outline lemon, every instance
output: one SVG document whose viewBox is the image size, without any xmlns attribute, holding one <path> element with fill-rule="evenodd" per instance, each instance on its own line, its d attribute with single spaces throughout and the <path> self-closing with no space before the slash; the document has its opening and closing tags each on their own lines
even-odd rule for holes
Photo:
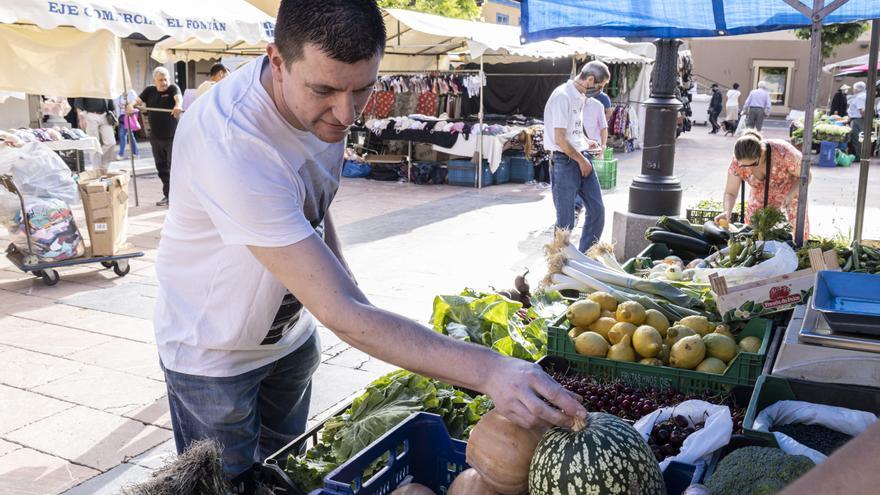
<svg viewBox="0 0 880 495">
<path fill-rule="evenodd" d="M 667 330 L 667 335 L 665 341 L 670 347 L 676 343 L 680 339 L 684 337 L 692 335 L 696 335 L 696 332 L 692 329 L 688 327 L 680 325 L 677 325 L 672 327 Z"/>
<path fill-rule="evenodd" d="M 759 352 L 762 344 L 762 340 L 756 337 L 752 336 L 747 336 L 740 340 L 738 345 L 742 351 L 746 352 L 755 353 Z"/>
<path fill-rule="evenodd" d="M 675 368 L 692 369 L 701 363 L 705 357 L 706 351 L 705 345 L 699 335 L 691 335 L 682 338 L 673 345 L 670 351 L 670 365 Z"/>
<path fill-rule="evenodd" d="M 666 338 L 666 333 L 670 325 L 669 321 L 661 312 L 654 309 L 649 309 L 645 311 L 646 317 L 644 324 L 652 327 L 656 329 L 662 337 Z"/>
<path fill-rule="evenodd" d="M 595 332 L 602 336 L 606 341 L 610 342 L 609 332 L 613 326 L 617 324 L 616 320 L 612 318 L 606 317 L 601 317 L 588 327 L 588 330 Z"/>
<path fill-rule="evenodd" d="M 640 364 L 642 364 L 654 366 L 662 366 L 663 364 L 661 360 L 657 358 L 644 358 L 639 361 Z"/>
<path fill-rule="evenodd" d="M 597 320 L 600 316 L 601 308 L 599 304 L 590 300 L 582 299 L 569 306 L 566 316 L 571 325 L 575 327 L 587 327 Z"/>
<path fill-rule="evenodd" d="M 593 357 L 599 357 L 604 358 L 609 350 L 609 346 L 607 342 L 602 336 L 595 332 L 587 331 L 578 336 L 574 341 L 576 351 L 582 355 Z"/>
<path fill-rule="evenodd" d="M 595 292 L 588 295 L 587 298 L 598 303 L 602 310 L 611 311 L 616 311 L 618 304 L 616 298 L 606 292 L 598 291 L 600 292 Z"/>
<path fill-rule="evenodd" d="M 696 368 L 696 371 L 717 374 L 724 374 L 727 366 L 722 360 L 712 357 L 708 357 L 701 362 Z"/>
<path fill-rule="evenodd" d="M 659 332 L 654 327 L 643 325 L 637 328 L 632 338 L 633 346 L 636 352 L 641 356 L 647 358 L 652 358 L 657 356 L 660 352 L 662 348 L 662 338 Z"/>
<path fill-rule="evenodd" d="M 577 337 L 581 334 L 589 330 L 590 329 L 578 327 L 573 327 L 569 332 L 569 336 L 573 339 Z"/>
<path fill-rule="evenodd" d="M 626 301 L 618 305 L 616 312 L 616 319 L 621 322 L 630 323 L 637 326 L 644 323 L 646 317 L 646 313 L 644 307 L 638 303 L 633 301 Z"/>
<path fill-rule="evenodd" d="M 692 329 L 702 336 L 710 333 L 710 324 L 707 318 L 703 316 L 689 316 L 682 319 L 678 324 L 688 327 Z"/>
<path fill-rule="evenodd" d="M 635 325 L 624 322 L 618 322 L 609 330 L 608 335 L 609 342 L 616 344 L 621 341 L 623 336 L 627 335 L 632 338 L 637 328 Z"/>
<path fill-rule="evenodd" d="M 613 360 L 634 362 L 636 359 L 635 352 L 631 346 L 631 339 L 630 335 L 624 334 L 620 342 L 619 342 L 610 347 L 608 351 L 607 358 Z"/>
<path fill-rule="evenodd" d="M 701 337 L 706 347 L 706 354 L 710 357 L 716 358 L 726 363 L 730 362 L 736 355 L 737 351 L 737 344 L 731 337 L 717 333 L 711 333 Z"/>
<path fill-rule="evenodd" d="M 729 336 L 727 337 L 733 338 L 733 336 L 728 325 L 724 324 L 718 324 L 713 332 L 714 333 L 724 335 Z"/>
</svg>

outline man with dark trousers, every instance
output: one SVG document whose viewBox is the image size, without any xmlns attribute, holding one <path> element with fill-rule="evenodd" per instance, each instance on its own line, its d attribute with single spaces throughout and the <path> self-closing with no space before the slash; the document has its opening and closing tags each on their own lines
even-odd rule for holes
<svg viewBox="0 0 880 495">
<path fill-rule="evenodd" d="M 717 134 L 720 129 L 720 125 L 718 122 L 718 117 L 722 110 L 722 96 L 718 84 L 711 84 L 712 96 L 710 101 L 708 113 L 709 113 L 709 122 L 712 127 L 710 134 Z"/>
<path fill-rule="evenodd" d="M 178 121 L 182 111 L 182 91 L 174 84 L 170 83 L 170 73 L 163 67 L 157 67 L 153 72 L 154 85 L 146 87 L 138 97 L 130 105 L 157 109 L 147 111 L 150 127 L 150 140 L 157 171 L 163 187 L 163 198 L 155 205 L 160 206 L 167 206 L 169 201 L 169 191 L 173 143 Z M 129 114 L 133 114 L 133 108 L 129 107 Z"/>
</svg>

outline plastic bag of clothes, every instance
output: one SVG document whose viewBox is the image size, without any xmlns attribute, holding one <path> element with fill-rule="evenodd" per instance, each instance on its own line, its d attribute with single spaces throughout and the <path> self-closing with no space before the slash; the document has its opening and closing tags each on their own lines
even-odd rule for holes
<svg viewBox="0 0 880 495">
<path fill-rule="evenodd" d="M 11 175 L 24 200 L 24 212 L 18 195 L 0 186 L 0 222 L 9 232 L 14 243 L 25 253 L 29 252 L 26 229 L 30 232 L 31 242 L 30 249 L 40 262 L 58 261 L 82 256 L 85 252 L 82 238 L 78 230 L 69 204 L 80 202 L 77 187 L 69 169 L 55 153 L 40 143 L 29 143 L 19 148 L 0 148 L 0 175 Z"/>
</svg>

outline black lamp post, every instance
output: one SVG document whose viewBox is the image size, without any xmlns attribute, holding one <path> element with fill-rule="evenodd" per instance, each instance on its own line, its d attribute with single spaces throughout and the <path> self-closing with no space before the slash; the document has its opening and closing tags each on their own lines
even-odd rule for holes
<svg viewBox="0 0 880 495">
<path fill-rule="evenodd" d="M 646 103 L 645 132 L 643 148 L 641 174 L 634 179 L 630 187 L 628 209 L 630 213 L 653 216 L 669 215 L 680 216 L 682 191 L 679 179 L 673 175 L 677 121 L 678 114 L 682 104 L 675 96 L 675 89 L 677 85 L 678 57 L 678 49 L 682 42 L 677 39 L 659 39 L 653 42 L 657 48 L 656 58 L 651 77 L 651 96 Z"/>
</svg>

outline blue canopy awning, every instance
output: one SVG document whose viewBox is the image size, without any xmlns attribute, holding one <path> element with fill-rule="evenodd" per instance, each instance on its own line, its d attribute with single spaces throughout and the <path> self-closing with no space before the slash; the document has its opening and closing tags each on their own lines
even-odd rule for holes
<svg viewBox="0 0 880 495">
<path fill-rule="evenodd" d="M 791 29 L 809 26 L 812 20 L 782 0 L 686 0 L 664 1 L 629 0 L 522 0 L 522 35 L 527 42 L 564 37 L 640 37 L 683 38 L 734 35 Z M 824 18 L 823 24 L 849 22 L 880 18 L 880 0 L 850 0 Z M 806 7 L 812 9 L 812 1 L 800 1 Z"/>
</svg>

